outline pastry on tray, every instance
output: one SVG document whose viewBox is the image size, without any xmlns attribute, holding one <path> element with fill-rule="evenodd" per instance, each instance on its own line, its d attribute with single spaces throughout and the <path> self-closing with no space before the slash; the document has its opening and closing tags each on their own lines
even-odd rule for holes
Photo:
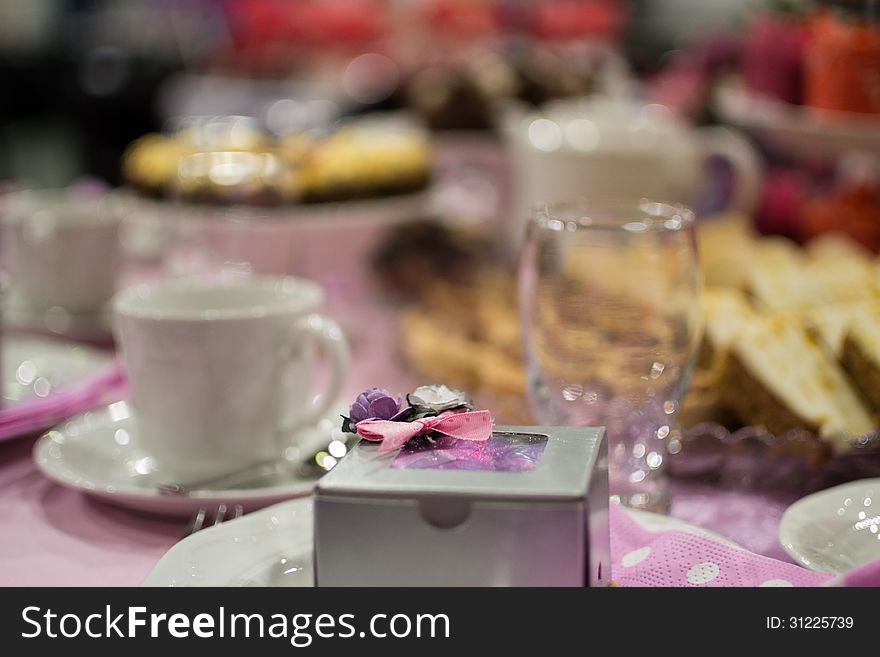
<svg viewBox="0 0 880 657">
<path fill-rule="evenodd" d="M 807 264 L 807 257 L 798 246 L 789 240 L 779 237 L 770 237 L 757 241 L 751 250 L 751 264 L 745 282 L 745 289 L 757 307 L 763 311 L 776 312 L 792 311 L 809 304 L 815 298 L 811 279 L 805 275 Z"/>
<path fill-rule="evenodd" d="M 697 233 L 701 267 L 705 284 L 712 287 L 729 287 L 744 288 L 747 275 L 752 266 L 751 254 L 757 235 L 751 227 L 748 217 L 742 214 L 729 214 L 724 216 L 712 218 L 700 222 Z"/>
<path fill-rule="evenodd" d="M 746 289 L 753 298 L 756 305 L 768 311 L 799 311 L 830 303 L 836 304 L 871 299 L 876 293 L 876 275 L 873 263 L 860 253 L 855 245 L 848 247 L 834 238 L 819 238 L 819 244 L 805 250 L 784 238 L 763 238 L 754 244 L 752 266 L 746 278 Z"/>
<path fill-rule="evenodd" d="M 864 307 L 854 314 L 847 328 L 841 351 L 841 360 L 845 369 L 874 410 L 880 412 L 880 331 L 880 305 L 874 304 Z"/>
<path fill-rule="evenodd" d="M 356 123 L 340 129 L 322 139 L 317 141 L 298 158 L 291 162 L 297 187 L 289 196 L 307 203 L 389 196 L 414 192 L 426 188 L 430 177 L 430 151 L 426 135 L 416 130 L 401 130 L 378 125 L 360 125 Z"/>
<path fill-rule="evenodd" d="M 851 323 L 864 307 L 866 302 L 864 300 L 856 301 L 829 303 L 810 306 L 803 309 L 801 315 L 805 320 L 810 328 L 832 351 L 840 360 L 845 338 Z"/>
<path fill-rule="evenodd" d="M 729 344 L 739 330 L 759 315 L 746 296 L 736 288 L 707 288 L 701 296 L 701 308 L 704 319 L 703 336 L 698 354 L 698 367 L 711 369 L 718 357 L 725 352 Z"/>
<path fill-rule="evenodd" d="M 709 421 L 733 430 L 750 425 L 763 428 L 777 437 L 793 429 L 805 430 L 837 452 L 848 450 L 855 438 L 863 438 L 877 429 L 880 397 L 880 352 L 871 352 L 871 336 L 880 334 L 880 313 L 876 309 L 879 302 L 880 265 L 872 254 L 846 236 L 830 233 L 815 238 L 803 247 L 781 237 L 762 237 L 752 230 L 744 217 L 733 215 L 701 224 L 700 247 L 706 286 L 701 304 L 704 323 L 704 334 L 695 373 L 682 405 L 681 421 L 685 428 Z"/>
<path fill-rule="evenodd" d="M 827 347 L 814 339 L 804 324 L 789 316 L 768 316 L 750 323 L 739 332 L 729 347 L 722 366 L 719 384 L 724 401 L 746 424 L 761 425 L 776 435 L 792 429 L 805 429 L 829 444 L 835 452 L 846 451 L 853 439 L 870 432 L 875 426 L 874 419 L 853 384 Z"/>
<path fill-rule="evenodd" d="M 725 401 L 718 384 L 718 377 L 715 371 L 699 369 L 693 373 L 687 393 L 683 401 L 678 418 L 682 427 L 692 427 L 704 423 L 710 423 L 733 427 L 742 424 Z"/>
<path fill-rule="evenodd" d="M 418 192 L 428 186 L 431 177 L 432 159 L 427 133 L 406 121 L 382 118 L 353 120 L 325 134 L 298 133 L 274 138 L 253 127 L 253 122 L 237 116 L 190 123 L 175 133 L 146 135 L 132 143 L 123 155 L 122 170 L 128 184 L 143 195 L 156 198 L 173 198 L 195 203 L 272 205 L 305 204 L 370 199 Z"/>
</svg>

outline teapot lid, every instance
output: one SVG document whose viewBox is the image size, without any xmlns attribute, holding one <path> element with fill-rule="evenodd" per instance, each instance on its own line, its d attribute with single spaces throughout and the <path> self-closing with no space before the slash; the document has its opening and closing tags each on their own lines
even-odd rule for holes
<svg viewBox="0 0 880 657">
<path fill-rule="evenodd" d="M 655 104 L 641 104 L 624 97 L 592 96 L 583 98 L 554 100 L 546 104 L 541 111 L 521 117 L 518 133 L 532 147 L 549 153 L 558 150 L 589 151 L 638 151 L 651 150 L 661 146 L 668 147 L 671 139 L 683 137 L 683 126 L 666 106 Z"/>
</svg>

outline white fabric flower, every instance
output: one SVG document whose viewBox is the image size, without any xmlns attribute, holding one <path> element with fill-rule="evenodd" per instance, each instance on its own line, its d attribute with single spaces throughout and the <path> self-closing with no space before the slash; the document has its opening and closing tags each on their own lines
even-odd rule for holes
<svg viewBox="0 0 880 657">
<path fill-rule="evenodd" d="M 426 407 L 438 413 L 447 410 L 461 406 L 467 403 L 467 396 L 463 392 L 451 389 L 445 385 L 434 385 L 420 386 L 408 396 L 409 403 L 414 406 Z"/>
</svg>

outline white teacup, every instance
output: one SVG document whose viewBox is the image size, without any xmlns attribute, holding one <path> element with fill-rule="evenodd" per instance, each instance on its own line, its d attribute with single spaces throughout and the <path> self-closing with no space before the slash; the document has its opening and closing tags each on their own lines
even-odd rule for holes
<svg viewBox="0 0 880 657">
<path fill-rule="evenodd" d="M 223 475 L 255 463 L 279 458 L 294 439 L 295 429 L 316 422 L 336 400 L 348 362 L 348 345 L 336 321 L 317 313 L 323 301 L 322 289 L 310 281 L 292 278 L 258 277 L 219 281 L 182 280 L 140 285 L 120 292 L 114 302 L 117 338 L 123 353 L 140 445 L 154 460 L 163 477 L 182 484 Z M 312 389 L 317 344 L 322 345 L 331 366 L 325 392 L 317 398 Z"/>
<path fill-rule="evenodd" d="M 17 303 L 41 311 L 57 307 L 74 314 L 88 314 L 97 312 L 113 297 L 120 260 L 119 228 L 123 213 L 112 195 L 97 195 L 81 196 L 62 190 L 27 190 L 10 195 L 3 214 L 3 237 L 5 260 L 11 271 L 12 293 Z"/>
</svg>

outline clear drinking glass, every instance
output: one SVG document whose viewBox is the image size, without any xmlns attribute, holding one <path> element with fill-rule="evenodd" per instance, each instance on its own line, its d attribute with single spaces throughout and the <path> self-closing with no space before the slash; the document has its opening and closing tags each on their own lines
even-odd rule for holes
<svg viewBox="0 0 880 657">
<path fill-rule="evenodd" d="M 666 477 L 667 445 L 677 433 L 675 419 L 695 358 L 700 331 L 698 300 L 701 281 L 698 265 L 693 212 L 682 206 L 635 199 L 611 202 L 574 201 L 541 207 L 533 212 L 521 257 L 519 286 L 521 319 L 524 331 L 529 398 L 534 413 L 545 425 L 606 426 L 609 449 L 609 474 L 611 495 L 629 506 L 667 512 L 669 499 Z"/>
</svg>

